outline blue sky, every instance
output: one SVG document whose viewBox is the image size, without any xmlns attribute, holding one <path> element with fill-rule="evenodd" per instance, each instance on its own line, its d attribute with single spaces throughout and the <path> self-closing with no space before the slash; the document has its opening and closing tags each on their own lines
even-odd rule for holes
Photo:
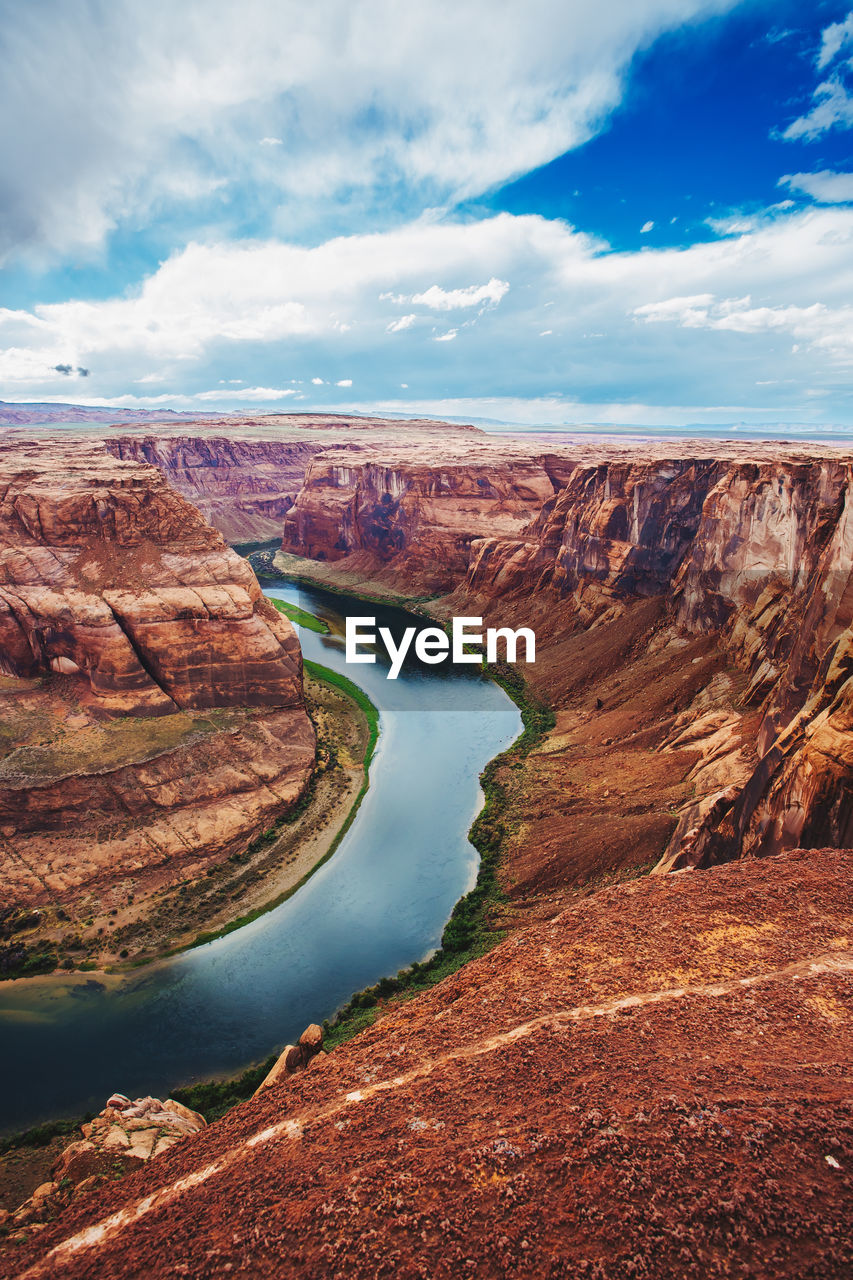
<svg viewBox="0 0 853 1280">
<path fill-rule="evenodd" d="M 224 0 L 78 0 L 0 0 L 0 113 L 15 124 L 0 144 L 0 398 L 184 409 L 312 409 L 429 413 L 539 425 L 720 423 L 853 425 L 853 6 L 845 3 L 748 0 L 455 0 L 246 1 L 239 11 Z"/>
</svg>

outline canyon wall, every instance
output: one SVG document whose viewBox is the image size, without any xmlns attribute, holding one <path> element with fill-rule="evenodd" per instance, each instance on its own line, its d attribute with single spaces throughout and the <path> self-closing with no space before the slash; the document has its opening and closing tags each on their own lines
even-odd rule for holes
<svg viewBox="0 0 853 1280">
<path fill-rule="evenodd" d="M 6 904 L 64 906 L 88 893 L 107 894 L 136 877 L 150 889 L 201 868 L 234 849 L 299 797 L 311 775 L 315 733 L 303 707 L 301 650 L 291 624 L 265 601 L 251 568 L 154 467 L 109 456 L 100 446 L 69 442 L 0 446 L 0 879 Z"/>
<path fill-rule="evenodd" d="M 179 432 L 162 423 L 145 432 L 137 431 L 103 437 L 106 449 L 119 459 L 150 463 L 160 469 L 175 489 L 189 499 L 231 543 L 262 541 L 280 537 L 285 516 L 301 488 L 309 461 L 322 451 L 343 445 L 381 449 L 389 438 L 404 445 L 441 440 L 443 446 L 481 436 L 477 428 L 425 419 L 403 421 L 366 417 L 350 418 L 339 415 L 284 414 L 252 419 L 221 419 L 184 426 Z"/>
<path fill-rule="evenodd" d="M 263 541 L 280 536 L 284 518 L 301 486 L 308 462 L 323 446 L 322 441 L 300 439 L 287 441 L 229 438 L 222 436 L 170 436 L 149 434 L 124 436 L 106 441 L 107 448 L 117 459 L 149 462 L 160 469 L 175 489 L 191 501 L 230 542 Z"/>
<path fill-rule="evenodd" d="M 853 696 L 853 602 L 850 462 L 841 455 L 771 446 L 716 446 L 709 457 L 681 448 L 578 448 L 539 454 L 504 441 L 433 455 L 426 449 L 327 451 L 311 461 L 302 490 L 284 521 L 283 551 L 331 564 L 343 583 L 353 571 L 410 595 L 445 593 L 429 606 L 436 615 L 481 614 L 492 624 L 532 622 L 547 651 L 569 633 L 613 623 L 639 597 L 661 597 L 667 605 L 665 624 L 673 635 L 716 634 L 728 662 L 747 682 L 734 707 L 701 708 L 711 738 L 720 739 L 724 716 L 732 745 L 732 770 L 709 769 L 706 788 L 683 816 L 661 866 L 705 865 L 747 853 L 774 853 L 787 847 L 841 845 L 853 842 L 853 740 L 849 736 Z M 757 722 L 755 766 L 745 781 L 742 727 Z M 672 724 L 674 738 L 684 739 L 684 721 Z"/>
<path fill-rule="evenodd" d="M 499 538 L 514 537 L 554 493 L 554 484 L 542 459 L 486 443 L 437 452 L 435 447 L 397 445 L 389 448 L 327 450 L 309 463 L 303 489 L 285 518 L 282 550 L 317 560 L 341 562 L 341 570 L 366 572 L 387 585 L 399 584 L 409 594 L 448 591 L 465 576 L 475 544 L 487 534 Z"/>
</svg>

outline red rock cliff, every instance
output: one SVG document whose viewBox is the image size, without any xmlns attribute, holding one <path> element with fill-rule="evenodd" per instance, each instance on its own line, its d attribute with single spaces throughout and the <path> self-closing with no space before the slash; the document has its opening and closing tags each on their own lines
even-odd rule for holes
<svg viewBox="0 0 853 1280">
<path fill-rule="evenodd" d="M 252 570 L 153 466 L 110 458 L 101 447 L 70 443 L 0 447 L 0 698 L 3 726 L 0 767 L 0 880 L 7 905 L 59 902 L 66 906 L 83 893 L 106 893 L 118 881 L 136 873 L 152 888 L 237 847 L 301 794 L 311 773 L 315 737 L 303 703 L 301 651 L 291 624 L 264 601 Z"/>
<path fill-rule="evenodd" d="M 371 447 L 328 450 L 313 460 L 306 473 L 305 485 L 285 520 L 282 547 L 287 552 L 320 560 L 343 561 L 342 567 L 371 572 L 383 582 L 407 584 L 410 592 L 449 590 L 466 574 L 475 542 L 487 534 L 504 539 L 515 535 L 554 493 L 554 485 L 542 460 L 504 447 L 484 443 L 438 451 L 434 446 Z"/>
<path fill-rule="evenodd" d="M 513 444 L 491 442 L 434 456 L 426 449 L 328 451 L 311 462 L 303 489 L 285 520 L 283 550 L 332 563 L 344 582 L 352 569 L 408 594 L 450 593 L 431 607 L 438 613 L 482 613 L 494 622 L 535 619 L 546 647 L 568 632 L 613 620 L 637 597 L 663 597 L 671 624 L 687 636 L 715 632 L 729 661 L 745 675 L 748 684 L 727 725 L 758 714 L 757 765 L 744 786 L 742 751 L 727 781 L 722 766 L 708 773 L 714 783 L 676 833 L 662 866 L 703 865 L 748 852 L 772 853 L 793 846 L 841 845 L 853 841 L 853 754 L 846 735 L 853 697 L 846 678 L 853 669 L 853 586 L 851 582 L 850 465 L 844 457 L 765 446 L 720 446 L 704 458 L 686 449 L 564 448 L 559 453 L 537 454 Z M 710 737 L 724 732 L 719 709 L 706 721 Z"/>
<path fill-rule="evenodd" d="M 238 439 L 221 436 L 190 436 L 140 435 L 107 440 L 107 448 L 118 458 L 147 462 L 159 468 L 177 490 L 191 501 L 230 542 L 262 541 L 280 535 L 284 518 L 301 486 L 308 461 L 324 446 L 322 440 L 289 440 Z"/>
</svg>

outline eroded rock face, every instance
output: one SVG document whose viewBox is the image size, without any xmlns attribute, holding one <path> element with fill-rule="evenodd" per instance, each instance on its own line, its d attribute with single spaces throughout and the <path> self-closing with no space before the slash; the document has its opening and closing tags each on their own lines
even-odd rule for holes
<svg viewBox="0 0 853 1280">
<path fill-rule="evenodd" d="M 89 894 L 101 900 L 119 883 L 138 895 L 202 872 L 210 861 L 241 847 L 301 795 L 311 775 L 315 746 L 313 727 L 303 707 L 301 650 L 290 622 L 265 602 L 253 572 L 193 506 L 171 488 L 160 471 L 146 464 L 116 460 L 97 445 L 75 441 L 0 447 L 0 887 L 6 902 L 22 907 L 60 902 L 67 912 Z"/>
<path fill-rule="evenodd" d="M 490 444 L 479 444 L 474 447 L 447 449 L 412 447 L 327 450 L 308 466 L 304 487 L 285 520 L 282 550 L 320 560 L 340 561 L 373 573 L 382 581 L 408 583 L 410 593 L 452 589 L 466 573 L 475 542 L 487 534 L 500 539 L 516 535 L 554 493 L 554 485 L 542 460 Z"/>
<path fill-rule="evenodd" d="M 41 1184 L 27 1201 L 9 1217 L 7 1225 L 13 1228 L 27 1228 L 55 1217 L 78 1194 L 90 1190 L 105 1178 L 111 1178 L 139 1167 L 206 1127 L 205 1118 L 174 1099 L 160 1100 L 151 1096 L 132 1100 L 121 1094 L 113 1094 L 97 1117 L 81 1127 L 82 1137 L 66 1146 L 51 1170 L 52 1180 Z"/>
<path fill-rule="evenodd" d="M 54 671 L 81 674 L 98 704 L 108 711 L 144 714 L 217 706 L 301 706 L 301 653 L 292 627 L 264 601 L 252 570 L 153 467 L 115 460 L 77 443 L 71 446 L 0 447 L 0 664 L 6 675 L 30 677 Z"/>
<path fill-rule="evenodd" d="M 105 446 L 117 458 L 148 462 L 158 467 L 177 491 L 187 497 L 232 544 L 280 538 L 284 517 L 302 486 L 307 465 L 319 452 L 352 442 L 380 448 L 387 437 L 408 445 L 432 438 L 452 442 L 482 435 L 477 429 L 430 420 L 400 421 L 366 417 L 350 418 L 341 415 L 291 414 L 265 416 L 261 419 L 228 419 L 186 426 L 179 432 L 162 425 L 149 431 L 105 437 Z"/>
<path fill-rule="evenodd" d="M 847 735 L 849 651 L 853 648 L 853 533 L 850 462 L 840 454 L 724 446 L 703 457 L 683 448 L 618 450 L 601 446 L 548 453 L 492 442 L 433 455 L 427 450 L 370 448 L 326 451 L 311 462 L 302 491 L 286 517 L 283 550 L 332 564 L 343 577 L 352 570 L 409 594 L 448 593 L 429 607 L 438 615 L 481 613 L 492 624 L 535 625 L 542 645 L 554 647 L 568 632 L 613 623 L 637 597 L 664 597 L 675 627 L 686 636 L 716 632 L 729 661 L 746 676 L 747 688 L 691 744 L 713 764 L 697 773 L 695 807 L 684 815 L 660 866 L 704 865 L 746 852 L 774 853 L 783 848 L 848 842 L 853 836 L 853 778 Z M 759 721 L 745 750 L 742 720 Z"/>
<path fill-rule="evenodd" d="M 147 462 L 159 468 L 178 492 L 188 498 L 230 542 L 259 541 L 280 536 L 284 518 L 301 487 L 306 467 L 311 458 L 324 447 L 323 441 L 301 439 L 285 441 L 198 436 L 137 435 L 108 440 L 107 447 L 118 458 Z"/>
</svg>

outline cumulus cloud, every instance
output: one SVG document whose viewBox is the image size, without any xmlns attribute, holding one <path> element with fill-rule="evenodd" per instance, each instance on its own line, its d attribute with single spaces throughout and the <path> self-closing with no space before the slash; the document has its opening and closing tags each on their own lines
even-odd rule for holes
<svg viewBox="0 0 853 1280">
<path fill-rule="evenodd" d="M 814 104 L 810 112 L 798 118 L 783 132 L 782 137 L 787 140 L 814 140 L 829 130 L 837 127 L 844 129 L 853 126 L 853 97 L 843 83 L 836 77 L 818 85 L 814 93 Z"/>
<path fill-rule="evenodd" d="M 164 392 L 158 403 L 246 404 L 263 395 L 293 398 L 298 384 L 338 405 L 351 380 L 364 404 L 410 383 L 421 397 L 539 397 L 544 386 L 588 404 L 715 404 L 724 367 L 731 403 L 758 408 L 767 397 L 789 417 L 808 389 L 829 389 L 814 412 L 826 415 L 847 403 L 853 348 L 853 207 L 836 204 L 773 211 L 721 224 L 717 238 L 684 248 L 655 248 L 620 253 L 560 221 L 504 214 L 473 221 L 422 219 L 383 233 L 333 238 L 312 248 L 273 241 L 192 245 L 163 262 L 131 296 L 0 310 L 0 380 L 20 398 L 41 399 L 56 393 L 58 364 L 92 368 L 88 395 L 121 404 L 126 387 L 155 370 Z M 439 288 L 445 296 L 466 295 L 494 279 L 508 286 L 499 305 L 424 310 L 424 321 L 387 336 L 388 327 L 402 318 L 398 301 Z M 250 384 L 223 400 L 224 385 L 204 402 L 192 399 L 242 374 Z M 319 368 L 347 369 L 348 377 L 328 384 L 315 371 Z M 449 360 L 447 345 L 464 335 L 465 361 Z M 453 327 L 429 324 L 425 317 L 467 317 Z M 540 341 L 546 312 L 556 343 Z"/>
<path fill-rule="evenodd" d="M 197 393 L 191 398 L 199 402 L 218 402 L 226 400 L 244 402 L 272 402 L 298 394 L 294 388 L 272 388 L 259 386 L 250 388 L 226 390 L 214 389 Z"/>
<path fill-rule="evenodd" d="M 653 229 L 655 224 L 653 220 L 647 220 L 643 225 L 640 230 L 641 234 L 645 234 L 649 232 Z"/>
<path fill-rule="evenodd" d="M 484 304 L 497 305 L 509 290 L 509 283 L 493 277 L 487 284 L 446 290 L 437 285 L 433 285 L 424 292 L 412 296 L 411 301 L 417 305 L 424 305 L 435 310 L 451 310 L 468 308 Z"/>
<path fill-rule="evenodd" d="M 779 179 L 779 185 L 786 185 L 793 191 L 801 192 L 818 202 L 828 204 L 853 202 L 853 173 L 842 173 L 829 170 L 823 170 L 813 173 L 800 173 L 785 175 Z"/>
<path fill-rule="evenodd" d="M 352 379 L 344 379 L 337 381 L 335 385 L 339 387 L 350 387 L 354 384 Z"/>
<path fill-rule="evenodd" d="M 0 37 L 0 116 L 15 123 L 0 145 L 4 215 L 0 251 L 95 248 L 131 215 L 137 228 L 155 211 L 238 189 L 272 219 L 279 208 L 302 210 L 314 225 L 329 212 L 321 202 L 358 191 L 365 208 L 387 209 L 389 196 L 411 213 L 480 194 L 590 139 L 619 104 L 632 57 L 662 32 L 730 10 L 738 0 L 612 0 L 606 7 L 587 0 L 528 0 L 520 23 L 518 5 L 481 0 L 413 0 L 404 6 L 392 0 L 244 0 L 238 8 L 229 0 L 123 0 L 70 6 L 62 0 L 41 0 L 35 5 L 5 5 Z"/>
<path fill-rule="evenodd" d="M 403 331 L 409 328 L 416 322 L 417 318 L 416 314 L 408 314 L 390 322 L 386 327 L 386 333 L 394 333 Z"/>
</svg>

